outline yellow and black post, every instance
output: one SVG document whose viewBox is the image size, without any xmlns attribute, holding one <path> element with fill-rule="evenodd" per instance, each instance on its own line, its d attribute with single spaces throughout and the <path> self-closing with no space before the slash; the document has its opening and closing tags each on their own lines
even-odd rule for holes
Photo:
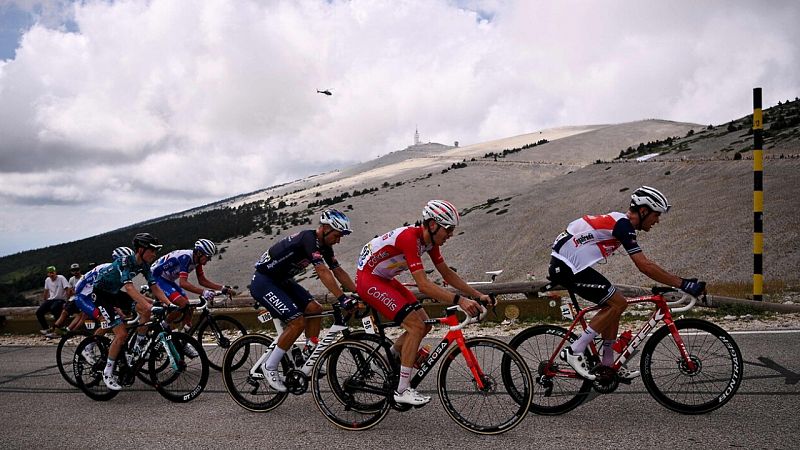
<svg viewBox="0 0 800 450">
<path fill-rule="evenodd" d="M 762 301 L 763 289 L 763 177 L 763 131 L 762 108 L 762 88 L 753 88 L 753 131 L 754 141 L 753 160 L 754 182 L 753 204 L 754 212 L 754 237 L 753 244 L 754 261 L 753 284 L 753 300 Z"/>
</svg>

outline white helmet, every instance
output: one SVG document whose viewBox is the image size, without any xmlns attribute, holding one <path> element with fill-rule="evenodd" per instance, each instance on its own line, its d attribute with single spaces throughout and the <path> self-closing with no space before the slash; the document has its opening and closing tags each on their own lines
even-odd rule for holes
<svg viewBox="0 0 800 450">
<path fill-rule="evenodd" d="M 634 191 L 631 197 L 631 207 L 645 206 L 650 208 L 653 211 L 664 213 L 668 212 L 671 206 L 668 202 L 667 198 L 659 191 L 657 189 L 647 186 L 643 186 Z"/>
<path fill-rule="evenodd" d="M 320 218 L 320 223 L 330 225 L 333 229 L 342 233 L 342 235 L 347 235 L 351 233 L 350 222 L 349 218 L 346 215 L 339 211 L 334 209 L 329 209 L 322 212 Z"/>
<path fill-rule="evenodd" d="M 217 253 L 217 249 L 215 244 L 211 240 L 205 239 L 200 239 L 195 242 L 194 247 L 195 250 L 200 252 L 209 258 L 213 257 Z"/>
<path fill-rule="evenodd" d="M 113 250 L 112 255 L 112 259 L 115 260 L 117 259 L 126 257 L 134 254 L 134 251 L 130 248 L 125 246 L 121 246 Z"/>
<path fill-rule="evenodd" d="M 449 202 L 442 200 L 430 200 L 423 209 L 423 219 L 426 220 L 431 219 L 441 226 L 448 227 L 454 227 L 458 225 L 460 217 L 456 208 Z"/>
</svg>

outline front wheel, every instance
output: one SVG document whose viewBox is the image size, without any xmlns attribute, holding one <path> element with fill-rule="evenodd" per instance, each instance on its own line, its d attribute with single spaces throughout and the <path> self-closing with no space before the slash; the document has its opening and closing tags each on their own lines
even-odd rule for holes
<svg viewBox="0 0 800 450">
<path fill-rule="evenodd" d="M 443 406 L 452 419 L 462 427 L 477 434 L 491 435 L 503 433 L 512 429 L 524 419 L 529 409 L 532 393 L 530 372 L 523 358 L 509 346 L 501 341 L 489 338 L 472 338 L 465 341 L 466 351 L 462 352 L 461 347 L 455 347 L 443 358 L 438 377 L 438 390 Z"/>
<path fill-rule="evenodd" d="M 231 398 L 240 406 L 248 410 L 256 412 L 266 412 L 276 408 L 287 399 L 288 393 L 281 393 L 271 388 L 267 381 L 262 366 L 266 361 L 265 357 L 273 343 L 273 339 L 267 336 L 259 334 L 249 334 L 235 340 L 225 354 L 222 363 L 222 372 L 224 385 Z M 282 358 L 281 363 L 282 373 L 286 373 L 290 368 L 286 358 Z"/>
<path fill-rule="evenodd" d="M 211 368 L 218 371 L 222 369 L 223 359 L 227 350 L 230 346 L 232 342 L 247 333 L 246 327 L 233 317 L 222 315 L 211 315 L 198 329 L 197 334 L 197 338 L 204 347 L 208 357 Z M 232 367 L 236 368 L 239 365 L 243 363 L 247 356 L 246 354 L 241 354 L 242 358 L 237 361 L 232 361 Z"/>
<path fill-rule="evenodd" d="M 209 374 L 209 366 L 207 357 L 200 343 L 193 337 L 183 333 L 174 332 L 165 334 L 164 338 L 159 340 L 150 355 L 148 363 L 151 378 L 156 389 L 163 397 L 173 402 L 184 403 L 192 400 L 202 393 L 207 383 Z"/>
<path fill-rule="evenodd" d="M 111 343 L 110 339 L 104 336 L 88 336 L 80 342 L 76 348 L 73 358 L 73 373 L 77 385 L 85 395 L 96 401 L 106 401 L 115 397 L 119 392 L 108 388 L 103 381 L 103 374 L 108 356 L 108 351 Z"/>
<path fill-rule="evenodd" d="M 674 322 L 689 356 L 690 363 L 683 358 L 668 326 L 663 326 L 654 333 L 642 350 L 641 371 L 643 382 L 649 393 L 661 404 L 669 409 L 685 414 L 700 414 L 712 411 L 727 403 L 739 388 L 743 375 L 743 360 L 740 350 L 729 334 L 717 325 L 698 319 L 682 319 Z"/>
<path fill-rule="evenodd" d="M 577 337 L 561 327 L 546 325 L 541 325 L 526 329 L 521 332 L 510 341 L 509 345 L 523 357 L 531 371 L 533 382 L 533 393 L 530 411 L 540 415 L 560 415 L 572 410 L 581 404 L 588 396 L 592 388 L 592 382 L 577 375 L 573 369 L 559 358 L 557 351 L 575 341 Z M 588 348 L 585 356 L 590 357 Z"/>
</svg>

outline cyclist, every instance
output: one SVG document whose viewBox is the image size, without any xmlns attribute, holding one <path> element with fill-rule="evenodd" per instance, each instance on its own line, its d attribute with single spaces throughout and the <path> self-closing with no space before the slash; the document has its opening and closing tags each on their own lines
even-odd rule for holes
<svg viewBox="0 0 800 450">
<path fill-rule="evenodd" d="M 626 299 L 605 277 L 591 267 L 606 258 L 622 246 L 642 274 L 660 283 L 677 287 L 691 295 L 698 296 L 704 292 L 706 283 L 695 279 L 683 279 L 671 274 L 646 257 L 637 243 L 637 231 L 649 232 L 660 220 L 661 215 L 668 212 L 671 206 L 664 195 L 653 187 L 643 186 L 633 192 L 627 213 L 616 212 L 595 216 L 587 215 L 570 223 L 565 230 L 557 236 L 552 248 L 548 279 L 568 289 L 587 300 L 604 307 L 593 318 L 584 333 L 570 346 L 562 350 L 560 357 L 570 365 L 580 375 L 590 380 L 595 379 L 582 354 L 598 334 L 603 337 L 601 364 L 608 367 L 613 364 L 613 351 L 611 347 L 617 337 L 620 317 L 627 307 Z M 639 375 L 638 371 L 631 372 L 624 368 L 618 374 L 624 378 L 633 378 Z"/>
<path fill-rule="evenodd" d="M 83 320 L 83 315 L 75 303 L 75 287 L 82 276 L 79 263 L 73 263 L 70 267 L 71 276 L 68 281 L 69 286 L 66 303 L 58 320 L 54 323 L 54 327 L 58 330 L 67 331 L 73 331 Z M 72 314 L 77 316 L 66 326 L 67 321 Z"/>
<path fill-rule="evenodd" d="M 185 290 L 200 295 L 209 303 L 213 298 L 216 290 L 221 290 L 224 295 L 237 295 L 231 287 L 218 284 L 206 278 L 203 268 L 217 252 L 217 247 L 213 242 L 207 239 L 197 239 L 192 250 L 175 250 L 161 257 L 152 264 L 151 271 L 158 285 L 171 302 L 182 307 L 189 303 Z M 193 309 L 189 309 L 184 316 L 184 329 L 188 330 L 191 326 Z M 188 281 L 188 275 L 195 270 L 197 279 L 201 287 L 196 286 Z M 191 353 L 193 349 L 187 347 Z"/>
<path fill-rule="evenodd" d="M 133 239 L 133 254 L 122 255 L 128 251 L 121 251 L 120 257 L 107 266 L 97 266 L 90 283 L 88 275 L 76 286 L 77 296 L 76 301 L 81 310 L 91 318 L 107 322 L 106 327 L 112 329 L 114 336 L 108 352 L 108 358 L 104 372 L 103 381 L 109 389 L 120 391 L 121 387 L 113 372 L 114 365 L 127 338 L 127 330 L 121 317 L 117 314 L 117 309 L 127 308 L 134 301 L 142 325 L 149 320 L 152 301 L 140 293 L 133 283 L 133 278 L 141 273 L 150 285 L 151 291 L 158 300 L 166 304 L 170 303 L 151 275 L 150 266 L 157 256 L 157 251 L 162 247 L 156 238 L 148 233 L 137 233 Z M 137 345 L 141 345 L 145 330 L 140 326 Z"/>
<path fill-rule="evenodd" d="M 340 242 L 341 237 L 351 233 L 350 220 L 346 215 L 334 209 L 322 211 L 317 229 L 302 231 L 282 239 L 263 254 L 257 263 L 250 287 L 250 292 L 254 299 L 269 310 L 272 315 L 288 324 L 278 339 L 276 346 L 263 366 L 264 374 L 270 386 L 278 392 L 287 392 L 278 370 L 278 363 L 303 331 L 310 342 L 316 344 L 320 330 L 320 318 L 306 320 L 303 316 L 322 313 L 322 307 L 307 290 L 297 283 L 294 278 L 312 264 L 322 284 L 348 309 L 355 305 L 355 299 L 346 295 L 344 291 L 355 292 L 355 284 L 345 270 L 341 268 L 334 255 L 333 246 Z"/>
<path fill-rule="evenodd" d="M 365 245 L 359 257 L 356 279 L 357 291 L 362 300 L 388 319 L 400 323 L 405 330 L 392 347 L 392 354 L 400 359 L 400 379 L 394 394 L 394 400 L 399 403 L 422 405 L 430 401 L 430 397 L 421 395 L 409 385 L 411 372 L 422 340 L 432 327 L 423 323 L 428 317 L 417 298 L 394 277 L 402 272 L 409 270 L 420 292 L 429 298 L 458 305 L 469 315 L 476 316 L 482 311 L 479 303 L 460 294 L 455 294 L 433 283 L 426 275 L 421 260 L 421 254 L 427 253 L 443 280 L 465 295 L 477 298 L 485 302 L 493 302 L 488 296 L 474 289 L 459 277 L 445 262 L 439 248 L 452 236 L 460 218 L 457 210 L 451 203 L 441 200 L 430 200 L 423 209 L 423 221 L 421 225 L 401 227 L 375 238 Z"/>
</svg>

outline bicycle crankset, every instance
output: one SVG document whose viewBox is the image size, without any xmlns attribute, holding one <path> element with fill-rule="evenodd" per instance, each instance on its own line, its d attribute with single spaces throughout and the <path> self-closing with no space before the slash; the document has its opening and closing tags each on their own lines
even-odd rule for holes
<svg viewBox="0 0 800 450">
<path fill-rule="evenodd" d="M 296 369 L 291 369 L 285 375 L 285 385 L 288 392 L 297 395 L 303 394 L 308 390 L 309 379 L 307 375 L 301 371 Z"/>
<path fill-rule="evenodd" d="M 595 391 L 601 394 L 605 394 L 613 392 L 619 387 L 619 378 L 614 370 L 611 367 L 599 365 L 593 370 L 596 377 L 593 383 L 593 387 Z"/>
</svg>

